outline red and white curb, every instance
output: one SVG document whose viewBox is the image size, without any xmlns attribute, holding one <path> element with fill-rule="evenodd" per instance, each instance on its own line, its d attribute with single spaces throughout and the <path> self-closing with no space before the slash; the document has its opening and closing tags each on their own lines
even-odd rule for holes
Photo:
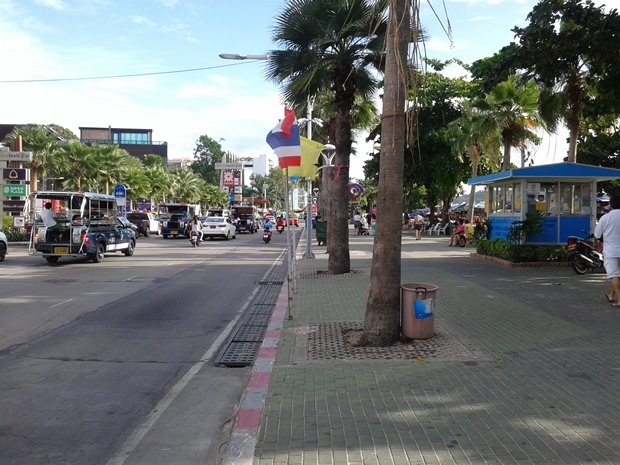
<svg viewBox="0 0 620 465">
<path fill-rule="evenodd" d="M 276 305 L 255 362 L 250 379 L 246 387 L 225 454 L 221 465 L 251 465 L 253 461 L 255 448 L 263 410 L 279 342 L 281 337 L 289 300 L 288 286 L 285 282 L 280 291 Z"/>
</svg>

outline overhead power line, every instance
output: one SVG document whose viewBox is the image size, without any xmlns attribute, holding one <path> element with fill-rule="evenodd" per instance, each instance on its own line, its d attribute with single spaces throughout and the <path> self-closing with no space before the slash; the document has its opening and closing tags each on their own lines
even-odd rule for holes
<svg viewBox="0 0 620 465">
<path fill-rule="evenodd" d="M 0 83 L 4 84 L 11 83 L 30 83 L 51 82 L 74 81 L 96 80 L 122 78 L 147 76 L 171 74 L 194 72 L 242 65 L 255 60 L 248 60 L 244 62 L 225 64 L 221 65 L 197 68 L 184 69 L 178 70 L 164 71 L 145 73 L 114 75 L 95 76 L 87 77 L 61 78 L 37 79 L 7 80 L 0 80 Z"/>
</svg>

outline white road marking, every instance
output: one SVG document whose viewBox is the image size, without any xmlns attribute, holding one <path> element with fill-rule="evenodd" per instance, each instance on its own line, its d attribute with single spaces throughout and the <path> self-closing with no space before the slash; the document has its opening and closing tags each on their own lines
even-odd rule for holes
<svg viewBox="0 0 620 465">
<path fill-rule="evenodd" d="M 72 301 L 74 299 L 67 299 L 67 300 L 59 302 L 55 304 L 50 306 L 50 308 L 54 308 L 61 305 L 65 304 Z"/>
</svg>

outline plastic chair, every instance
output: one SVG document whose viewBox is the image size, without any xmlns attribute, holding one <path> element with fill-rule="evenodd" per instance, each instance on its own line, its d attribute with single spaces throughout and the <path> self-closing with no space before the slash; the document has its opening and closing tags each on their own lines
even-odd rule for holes
<svg viewBox="0 0 620 465">
<path fill-rule="evenodd" d="M 434 232 L 437 232 L 441 225 L 439 224 L 441 223 L 437 223 L 435 224 L 426 230 L 427 234 L 427 235 L 432 236 Z"/>
<path fill-rule="evenodd" d="M 439 235 L 448 235 L 448 232 L 447 232 L 450 227 L 450 223 L 448 221 L 444 226 L 440 226 L 440 228 L 438 228 L 437 233 Z"/>
</svg>

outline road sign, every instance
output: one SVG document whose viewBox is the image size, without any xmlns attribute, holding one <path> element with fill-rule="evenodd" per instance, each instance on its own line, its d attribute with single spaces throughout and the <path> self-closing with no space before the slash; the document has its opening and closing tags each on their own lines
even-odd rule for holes
<svg viewBox="0 0 620 465">
<path fill-rule="evenodd" d="M 2 195 L 8 197 L 22 197 L 26 196 L 26 184 L 2 184 Z"/>
<path fill-rule="evenodd" d="M 0 161 L 24 161 L 29 162 L 27 161 L 32 161 L 32 152 L 26 152 L 4 151 L 0 150 Z"/>
<path fill-rule="evenodd" d="M 12 181 L 21 180 L 26 180 L 26 169 L 8 168 L 6 168 L 2 170 L 3 178 L 1 179 L 8 180 L 14 180 Z"/>
<path fill-rule="evenodd" d="M 242 163 L 235 163 L 230 162 L 226 163 L 215 163 L 214 165 L 215 169 L 222 170 L 240 170 L 244 168 L 244 164 Z"/>
<path fill-rule="evenodd" d="M 119 198 L 126 198 L 126 190 L 125 186 L 121 185 L 117 185 L 114 189 L 114 197 Z"/>
<path fill-rule="evenodd" d="M 124 185 L 117 185 L 114 189 L 114 196 L 116 200 L 117 207 L 126 207 L 127 204 L 126 199 L 126 189 Z M 123 215 L 118 215 L 121 216 L 125 216 Z"/>
</svg>

